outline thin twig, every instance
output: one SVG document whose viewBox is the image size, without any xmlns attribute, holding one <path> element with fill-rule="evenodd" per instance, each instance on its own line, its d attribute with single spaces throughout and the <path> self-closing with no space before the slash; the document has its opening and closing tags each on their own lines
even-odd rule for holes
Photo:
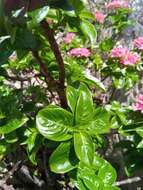
<svg viewBox="0 0 143 190">
<path fill-rule="evenodd" d="M 129 178 L 115 183 L 116 186 L 120 186 L 124 185 L 138 182 L 142 180 L 142 178 L 140 177 L 132 177 L 134 178 Z"/>
<path fill-rule="evenodd" d="M 16 170 L 18 170 L 22 162 L 23 161 L 17 161 L 13 167 L 7 174 L 3 180 L 4 183 L 13 175 Z"/>
</svg>

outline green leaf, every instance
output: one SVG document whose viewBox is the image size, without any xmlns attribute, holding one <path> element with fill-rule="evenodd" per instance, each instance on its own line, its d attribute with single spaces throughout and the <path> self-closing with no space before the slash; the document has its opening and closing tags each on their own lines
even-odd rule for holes
<svg viewBox="0 0 143 190">
<path fill-rule="evenodd" d="M 93 24 L 92 24 L 88 21 L 84 19 L 83 18 L 80 24 L 80 27 L 82 31 L 85 36 L 89 37 L 90 40 L 92 45 L 94 45 L 96 43 L 97 33 L 97 32 Z"/>
<path fill-rule="evenodd" d="M 18 137 L 16 133 L 16 131 L 14 131 L 8 134 L 4 134 L 6 135 L 3 137 L 5 137 L 5 141 L 8 143 L 14 143 L 18 141 Z"/>
<path fill-rule="evenodd" d="M 45 108 L 41 110 L 40 110 L 36 118 L 36 123 L 38 131 L 45 137 L 51 140 L 58 141 L 64 141 L 69 139 L 72 138 L 73 131 L 72 126 L 73 122 L 73 118 L 71 113 L 59 107 L 55 106 L 49 106 Z"/>
<path fill-rule="evenodd" d="M 80 0 L 76 1 L 78 0 L 70 0 L 70 2 L 74 8 L 77 13 L 81 12 L 84 8 L 84 5 L 82 1 Z"/>
<path fill-rule="evenodd" d="M 33 163 L 31 164 L 37 165 L 37 163 L 36 156 L 38 151 L 40 147 L 40 144 L 37 144 L 37 146 L 36 144 L 30 152 L 28 151 L 27 150 L 29 160 Z"/>
<path fill-rule="evenodd" d="M 85 84 L 82 84 L 79 89 L 79 96 L 77 102 L 76 109 L 75 118 L 76 124 L 81 124 L 89 122 L 93 116 L 93 112 L 94 110 L 93 106 L 93 102 L 91 93 L 88 88 Z"/>
<path fill-rule="evenodd" d="M 75 182 L 77 183 L 75 184 L 78 189 L 81 190 L 89 190 L 85 185 L 81 179 L 77 179 L 79 180 Z"/>
<path fill-rule="evenodd" d="M 18 49 L 19 50 L 38 50 L 39 48 L 39 40 L 37 40 L 37 39 L 32 33 L 32 32 L 24 28 L 18 28 L 16 32 L 15 40 L 13 45 L 16 50 Z"/>
<path fill-rule="evenodd" d="M 136 130 L 137 134 L 139 134 L 143 139 L 143 127 L 138 127 Z"/>
<path fill-rule="evenodd" d="M 97 108 L 94 113 L 94 115 L 91 122 L 89 122 L 88 126 L 87 124 L 87 129 L 90 134 L 92 135 L 103 134 L 109 132 L 110 128 L 110 121 L 109 123 L 110 116 L 106 110 L 102 108 Z"/>
<path fill-rule="evenodd" d="M 66 93 L 68 105 L 73 113 L 75 113 L 76 106 L 79 93 L 78 94 L 78 90 L 71 86 L 68 86 L 66 90 Z"/>
<path fill-rule="evenodd" d="M 28 16 L 32 18 L 31 19 L 28 23 L 29 28 L 32 28 L 38 25 L 47 15 L 49 11 L 49 6 L 45 6 L 39 9 L 37 9 L 28 13 Z"/>
<path fill-rule="evenodd" d="M 3 63 L 4 64 L 8 62 L 9 55 L 10 56 L 13 52 L 14 51 L 9 48 L 9 44 L 10 36 L 1 36 L 0 39 L 0 67 Z"/>
<path fill-rule="evenodd" d="M 5 141 L 4 139 L 0 141 L 0 161 L 1 159 L 6 152 L 7 150 L 7 145 L 8 145 Z"/>
<path fill-rule="evenodd" d="M 23 119 L 15 119 L 11 121 L 7 124 L 3 126 L 0 127 L 0 134 L 6 134 L 10 133 L 23 126 L 28 120 L 28 118 L 26 117 L 21 118 Z"/>
<path fill-rule="evenodd" d="M 33 150 L 31 149 L 33 149 L 35 145 L 35 141 L 37 136 L 37 131 L 36 131 L 32 133 L 31 133 L 28 138 L 26 142 L 27 142 L 28 150 L 29 152 Z"/>
<path fill-rule="evenodd" d="M 106 161 L 102 158 L 95 154 L 94 156 L 93 165 L 92 166 L 94 170 L 98 170 L 104 165 Z"/>
<path fill-rule="evenodd" d="M 79 168 L 78 174 L 79 176 L 83 181 L 86 187 L 90 190 L 98 190 L 103 188 L 103 183 L 99 177 L 95 174 L 94 170 L 90 169 L 92 168 L 87 168 L 86 166 L 84 167 Z"/>
<path fill-rule="evenodd" d="M 75 154 L 72 147 L 70 146 L 72 146 L 70 141 L 65 142 L 61 143 L 58 147 L 52 154 L 49 161 L 50 166 L 51 170 L 52 171 L 56 173 L 65 173 L 69 171 L 74 169 L 75 168 L 77 164 L 77 160 L 76 159 Z"/>
<path fill-rule="evenodd" d="M 91 19 L 95 21 L 95 17 L 92 13 L 87 10 L 82 10 L 79 14 L 79 16 L 80 18 Z"/>
<path fill-rule="evenodd" d="M 10 37 L 9 35 L 8 35 L 6 36 L 1 36 L 0 39 L 0 44 L 6 40 L 11 38 Z"/>
<path fill-rule="evenodd" d="M 99 170 L 98 176 L 100 177 L 105 184 L 109 184 L 112 185 L 115 181 L 117 177 L 116 171 L 111 165 L 111 163 L 110 165 L 107 161 Z"/>
<path fill-rule="evenodd" d="M 143 140 L 141 140 L 137 146 L 137 148 L 143 148 Z"/>
<path fill-rule="evenodd" d="M 85 82 L 89 81 L 91 83 L 95 85 L 100 89 L 104 91 L 106 91 L 106 89 L 103 83 L 97 78 L 93 76 L 86 73 L 84 75 L 86 79 Z"/>
<path fill-rule="evenodd" d="M 113 48 L 114 44 L 113 39 L 111 38 L 107 38 L 105 39 L 100 43 L 99 47 L 102 51 L 107 52 L 111 50 Z"/>
<path fill-rule="evenodd" d="M 83 132 L 78 132 L 80 133 L 75 133 L 74 136 L 74 146 L 76 154 L 79 159 L 80 160 L 84 163 L 88 165 L 91 165 L 93 163 L 94 155 L 94 145 L 91 137 L 87 134 Z"/>
<path fill-rule="evenodd" d="M 37 161 L 36 157 L 37 153 L 42 145 L 42 140 L 41 136 L 37 134 L 36 130 L 34 129 L 35 130 L 30 132 L 32 132 L 26 142 L 27 144 L 27 151 L 28 157 L 33 164 L 36 165 L 37 165 Z"/>
</svg>

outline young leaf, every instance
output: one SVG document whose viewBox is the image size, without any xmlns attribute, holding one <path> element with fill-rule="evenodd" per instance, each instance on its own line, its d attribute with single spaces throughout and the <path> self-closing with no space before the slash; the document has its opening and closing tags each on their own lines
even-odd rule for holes
<svg viewBox="0 0 143 190">
<path fill-rule="evenodd" d="M 76 154 L 79 159 L 80 160 L 84 163 L 88 165 L 91 165 L 93 163 L 94 155 L 94 146 L 92 140 L 92 139 L 88 134 L 83 132 L 78 132 L 80 133 L 75 133 L 74 136 L 74 146 Z"/>
<path fill-rule="evenodd" d="M 82 84 L 79 89 L 79 96 L 77 102 L 76 109 L 75 118 L 76 124 L 81 124 L 89 122 L 92 119 L 93 115 L 93 102 L 91 93 L 88 88 L 85 84 Z"/>
<path fill-rule="evenodd" d="M 66 93 L 68 105 L 73 113 L 75 113 L 76 106 L 79 93 L 78 94 L 78 90 L 71 86 L 68 86 L 66 90 Z"/>
<path fill-rule="evenodd" d="M 65 173 L 75 168 L 77 163 L 77 162 L 74 151 L 73 150 L 71 146 L 71 142 L 69 141 L 61 143 L 58 147 L 52 154 L 49 161 L 50 167 L 53 172 L 58 173 Z"/>
<path fill-rule="evenodd" d="M 48 139 L 56 141 L 64 141 L 69 139 L 72 138 L 73 128 L 72 130 L 73 118 L 71 113 L 59 107 L 55 106 L 49 106 L 45 108 L 41 110 L 40 110 L 36 118 L 36 123 L 38 131 L 45 137 Z"/>
</svg>

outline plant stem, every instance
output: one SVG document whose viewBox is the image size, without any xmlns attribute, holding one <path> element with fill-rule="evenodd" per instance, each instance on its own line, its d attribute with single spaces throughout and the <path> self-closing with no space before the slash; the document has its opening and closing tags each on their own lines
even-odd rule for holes
<svg viewBox="0 0 143 190">
<path fill-rule="evenodd" d="M 57 92 L 59 96 L 61 102 L 61 106 L 65 108 L 67 107 L 67 102 L 65 92 L 65 68 L 63 58 L 60 51 L 59 47 L 55 39 L 54 34 L 54 30 L 50 28 L 49 24 L 44 20 L 41 23 L 41 27 L 42 27 L 45 33 L 46 38 L 47 38 L 51 48 L 54 54 L 59 67 L 59 80 L 57 84 Z"/>
<path fill-rule="evenodd" d="M 37 51 L 32 51 L 33 56 L 39 64 L 40 66 L 41 73 L 45 76 L 46 80 L 46 82 L 47 82 L 49 86 L 54 85 L 55 85 L 56 82 L 50 74 L 47 69 L 45 63 L 44 64 L 40 57 Z"/>
</svg>

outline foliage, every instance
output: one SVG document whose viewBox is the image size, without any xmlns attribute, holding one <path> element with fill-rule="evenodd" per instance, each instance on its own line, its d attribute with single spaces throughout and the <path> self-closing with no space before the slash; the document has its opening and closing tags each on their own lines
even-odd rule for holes
<svg viewBox="0 0 143 190">
<path fill-rule="evenodd" d="M 141 99 L 132 107 L 132 100 L 123 105 L 115 96 L 115 92 L 121 90 L 125 93 L 132 89 L 135 84 L 138 84 L 141 78 L 142 66 L 142 52 L 135 48 L 131 51 L 121 56 L 115 57 L 112 56 L 112 50 L 119 42 L 119 38 L 123 30 L 128 26 L 132 24 L 127 17 L 131 11 L 129 8 L 121 7 L 115 11 L 104 8 L 106 13 L 101 22 L 95 16 L 88 8 L 88 4 L 80 0 L 62 0 L 62 4 L 57 1 L 49 1 L 44 5 L 40 5 L 35 3 L 16 6 L 5 4 L 3 0 L 0 3 L 0 111 L 0 155 L 1 163 L 11 156 L 12 151 L 15 156 L 14 160 L 12 159 L 13 164 L 19 160 L 26 164 L 33 176 L 45 176 L 44 181 L 47 177 L 47 184 L 51 187 L 49 180 L 54 181 L 51 188 L 55 188 L 55 184 L 62 180 L 62 176 L 65 176 L 64 181 L 64 185 L 59 187 L 62 189 L 67 185 L 71 188 L 76 188 L 80 190 L 118 190 L 116 183 L 118 175 L 118 166 L 107 157 L 106 152 L 108 148 L 108 141 L 115 135 L 122 136 L 122 140 L 115 144 L 113 148 L 122 150 L 124 154 L 125 170 L 124 177 L 134 175 L 135 172 L 141 169 L 143 154 L 143 123 L 142 116 L 143 104 Z M 104 36 L 104 31 L 111 29 L 112 36 Z M 138 61 L 134 61 L 136 53 L 141 56 Z M 77 48 L 74 54 L 69 53 L 73 48 Z M 70 37 L 66 36 L 69 32 L 75 34 Z M 121 63 L 126 58 L 126 65 Z"/>
</svg>

